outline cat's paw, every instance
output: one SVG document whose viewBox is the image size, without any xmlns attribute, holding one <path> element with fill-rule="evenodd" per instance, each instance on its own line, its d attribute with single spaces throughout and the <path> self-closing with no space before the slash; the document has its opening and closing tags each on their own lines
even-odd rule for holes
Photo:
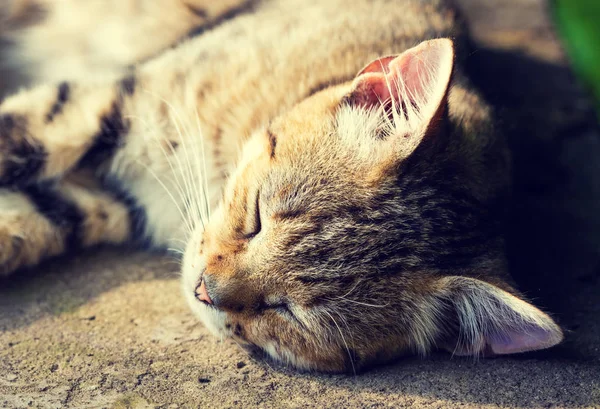
<svg viewBox="0 0 600 409">
<path fill-rule="evenodd" d="M 24 238 L 17 234 L 9 228 L 0 226 L 0 277 L 8 276 L 19 268 L 21 265 L 23 257 L 25 242 Z"/>
<path fill-rule="evenodd" d="M 44 164 L 46 154 L 42 146 L 31 138 L 28 133 L 27 122 L 24 116 L 0 113 L 0 186 L 15 186 L 22 185 L 34 179 L 41 170 Z"/>
<path fill-rule="evenodd" d="M 9 190 L 0 190 L 0 277 L 9 275 L 21 268 L 37 264 L 44 256 L 59 253 L 63 245 L 59 236 L 49 220 L 45 219 L 23 193 Z"/>
</svg>

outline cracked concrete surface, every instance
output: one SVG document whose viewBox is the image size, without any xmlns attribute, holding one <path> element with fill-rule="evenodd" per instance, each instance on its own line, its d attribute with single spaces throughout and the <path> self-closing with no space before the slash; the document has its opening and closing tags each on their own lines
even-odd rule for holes
<svg viewBox="0 0 600 409">
<path fill-rule="evenodd" d="M 193 318 L 180 295 L 176 262 L 154 255 L 108 249 L 52 262 L 0 284 L 0 407 L 78 408 L 289 407 L 378 407 L 477 408 L 600 407 L 600 211 L 600 134 L 588 102 L 577 86 L 559 46 L 541 0 L 460 0 L 479 45 L 471 60 L 475 81 L 500 108 L 515 154 L 515 203 L 509 228 L 511 268 L 524 289 L 555 315 L 567 332 L 567 342 L 549 351 L 513 357 L 475 361 L 439 353 L 427 358 L 411 357 L 357 376 L 302 374 L 251 359 L 232 342 L 215 339 Z"/>
</svg>

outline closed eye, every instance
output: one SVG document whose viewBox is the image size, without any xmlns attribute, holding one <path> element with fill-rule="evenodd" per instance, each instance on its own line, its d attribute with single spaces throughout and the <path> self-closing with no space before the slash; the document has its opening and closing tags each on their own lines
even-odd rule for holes
<svg viewBox="0 0 600 409">
<path fill-rule="evenodd" d="M 260 211 L 259 202 L 260 196 L 260 192 L 257 192 L 256 197 L 254 209 L 254 213 L 245 235 L 245 238 L 249 240 L 253 238 L 258 234 L 259 234 L 262 228 L 261 218 Z"/>
<path fill-rule="evenodd" d="M 275 310 L 283 312 L 285 312 L 289 311 L 289 307 L 287 302 L 282 301 L 273 303 L 269 303 L 265 301 L 264 301 L 259 304 L 257 308 L 259 312 L 263 312 L 267 310 Z"/>
<path fill-rule="evenodd" d="M 298 324 L 302 327 L 305 327 L 303 323 L 294 313 L 289 303 L 283 301 L 275 303 L 269 304 L 264 302 L 260 304 L 258 308 L 261 313 L 266 311 L 271 310 L 277 313 L 287 319 L 293 321 Z"/>
</svg>

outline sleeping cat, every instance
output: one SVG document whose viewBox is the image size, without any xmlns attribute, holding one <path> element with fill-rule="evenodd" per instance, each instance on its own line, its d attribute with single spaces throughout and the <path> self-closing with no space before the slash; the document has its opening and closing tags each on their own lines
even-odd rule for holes
<svg viewBox="0 0 600 409">
<path fill-rule="evenodd" d="M 502 229 L 503 210 L 510 191 L 509 153 L 494 123 L 493 111 L 471 85 L 463 68 L 468 42 L 462 21 L 451 6 L 441 0 L 344 0 L 180 1 L 157 9 L 157 1 L 115 2 L 112 8 L 100 1 L 9 1 L 13 8 L 2 9 L 5 71 L 40 84 L 6 98 L 0 106 L 0 273 L 7 275 L 57 255 L 105 243 L 138 243 L 151 248 L 170 248 L 182 254 L 182 290 L 193 311 L 211 331 L 296 368 L 326 371 L 354 371 L 410 353 L 424 354 L 438 347 L 459 355 L 487 356 L 543 349 L 561 342 L 563 335 L 556 323 L 514 288 L 507 270 Z M 17 76 L 5 74 L 13 88 L 19 82 Z"/>
</svg>

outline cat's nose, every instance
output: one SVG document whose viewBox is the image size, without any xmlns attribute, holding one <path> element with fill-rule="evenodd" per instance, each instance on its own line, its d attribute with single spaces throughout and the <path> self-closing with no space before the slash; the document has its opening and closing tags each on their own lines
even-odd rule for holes
<svg viewBox="0 0 600 409">
<path fill-rule="evenodd" d="M 202 279 L 200 285 L 197 286 L 195 290 L 195 297 L 200 301 L 206 304 L 212 305 L 214 303 L 213 302 L 209 295 L 204 279 Z"/>
<path fill-rule="evenodd" d="M 202 280 L 195 290 L 195 296 L 201 302 L 222 311 L 240 313 L 250 308 L 256 308 L 263 297 L 254 288 L 251 282 L 237 278 L 227 277 L 218 277 L 206 270 L 203 275 Z"/>
</svg>

